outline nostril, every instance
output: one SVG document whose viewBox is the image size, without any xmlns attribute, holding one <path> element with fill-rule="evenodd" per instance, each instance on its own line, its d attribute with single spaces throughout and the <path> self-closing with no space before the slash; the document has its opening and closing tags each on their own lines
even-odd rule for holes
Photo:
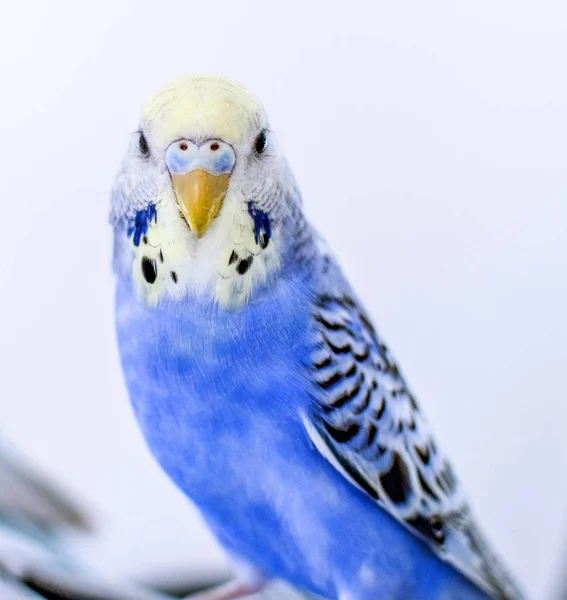
<svg viewBox="0 0 567 600">
<path fill-rule="evenodd" d="M 181 143 L 179 146 L 180 150 L 185 151 L 188 149 L 188 145 L 185 143 Z"/>
<path fill-rule="evenodd" d="M 219 148 L 219 144 L 215 142 L 211 144 L 210 149 L 213 151 L 217 151 Z"/>
</svg>

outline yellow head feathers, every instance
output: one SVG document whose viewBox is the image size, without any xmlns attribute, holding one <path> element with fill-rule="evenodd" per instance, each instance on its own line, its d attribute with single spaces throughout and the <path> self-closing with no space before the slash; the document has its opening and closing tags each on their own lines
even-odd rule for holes
<svg viewBox="0 0 567 600">
<path fill-rule="evenodd" d="M 158 89 L 143 105 L 142 122 L 145 132 L 156 146 L 164 147 L 174 140 L 191 134 L 220 138 L 236 145 L 252 133 L 256 134 L 262 128 L 267 126 L 267 119 L 261 103 L 247 88 L 227 78 L 212 74 L 190 74 L 170 81 Z"/>
</svg>

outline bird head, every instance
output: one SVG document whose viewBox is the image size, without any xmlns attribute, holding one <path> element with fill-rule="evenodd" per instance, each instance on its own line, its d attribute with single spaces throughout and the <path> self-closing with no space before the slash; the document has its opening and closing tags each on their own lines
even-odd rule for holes
<svg viewBox="0 0 567 600">
<path fill-rule="evenodd" d="M 301 219 L 300 197 L 269 125 L 265 110 L 257 98 L 243 86 L 226 78 L 208 74 L 192 74 L 174 80 L 161 87 L 143 105 L 139 129 L 133 137 L 113 188 L 111 218 L 115 229 L 116 269 L 119 274 L 131 274 L 138 297 L 150 305 L 167 296 L 177 298 L 190 294 L 215 301 L 222 306 L 241 306 L 271 278 L 277 276 L 291 236 L 281 234 L 290 221 Z"/>
</svg>

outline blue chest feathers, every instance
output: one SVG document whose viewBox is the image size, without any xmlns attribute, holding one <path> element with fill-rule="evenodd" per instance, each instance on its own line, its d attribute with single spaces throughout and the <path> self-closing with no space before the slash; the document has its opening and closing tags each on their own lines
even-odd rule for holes
<svg viewBox="0 0 567 600">
<path fill-rule="evenodd" d="M 300 293 L 281 284 L 268 301 L 249 305 L 241 311 L 227 310 L 189 300 L 161 302 L 157 307 L 146 307 L 135 300 L 126 284 L 120 284 L 118 291 L 117 327 L 124 371 L 134 409 L 151 449 L 167 472 L 183 489 L 192 488 L 192 496 L 216 494 L 214 480 L 223 479 L 222 495 L 226 496 L 226 485 L 242 486 L 242 481 L 230 480 L 231 469 L 251 455 L 265 454 L 283 442 L 284 423 L 299 428 L 298 412 L 308 401 L 307 387 L 302 377 L 292 377 L 307 359 L 307 303 Z"/>
</svg>

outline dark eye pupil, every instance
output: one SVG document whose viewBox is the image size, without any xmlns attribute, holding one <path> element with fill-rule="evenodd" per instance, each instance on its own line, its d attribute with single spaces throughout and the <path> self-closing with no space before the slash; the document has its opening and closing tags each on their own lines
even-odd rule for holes
<svg viewBox="0 0 567 600">
<path fill-rule="evenodd" d="M 262 131 L 258 136 L 256 139 L 255 144 L 255 149 L 258 154 L 260 154 L 264 152 L 267 146 L 267 136 L 266 131 Z"/>
<path fill-rule="evenodd" d="M 145 156 L 149 155 L 149 146 L 146 138 L 142 131 L 141 133 L 140 131 L 139 142 L 139 148 L 141 153 Z"/>
</svg>

